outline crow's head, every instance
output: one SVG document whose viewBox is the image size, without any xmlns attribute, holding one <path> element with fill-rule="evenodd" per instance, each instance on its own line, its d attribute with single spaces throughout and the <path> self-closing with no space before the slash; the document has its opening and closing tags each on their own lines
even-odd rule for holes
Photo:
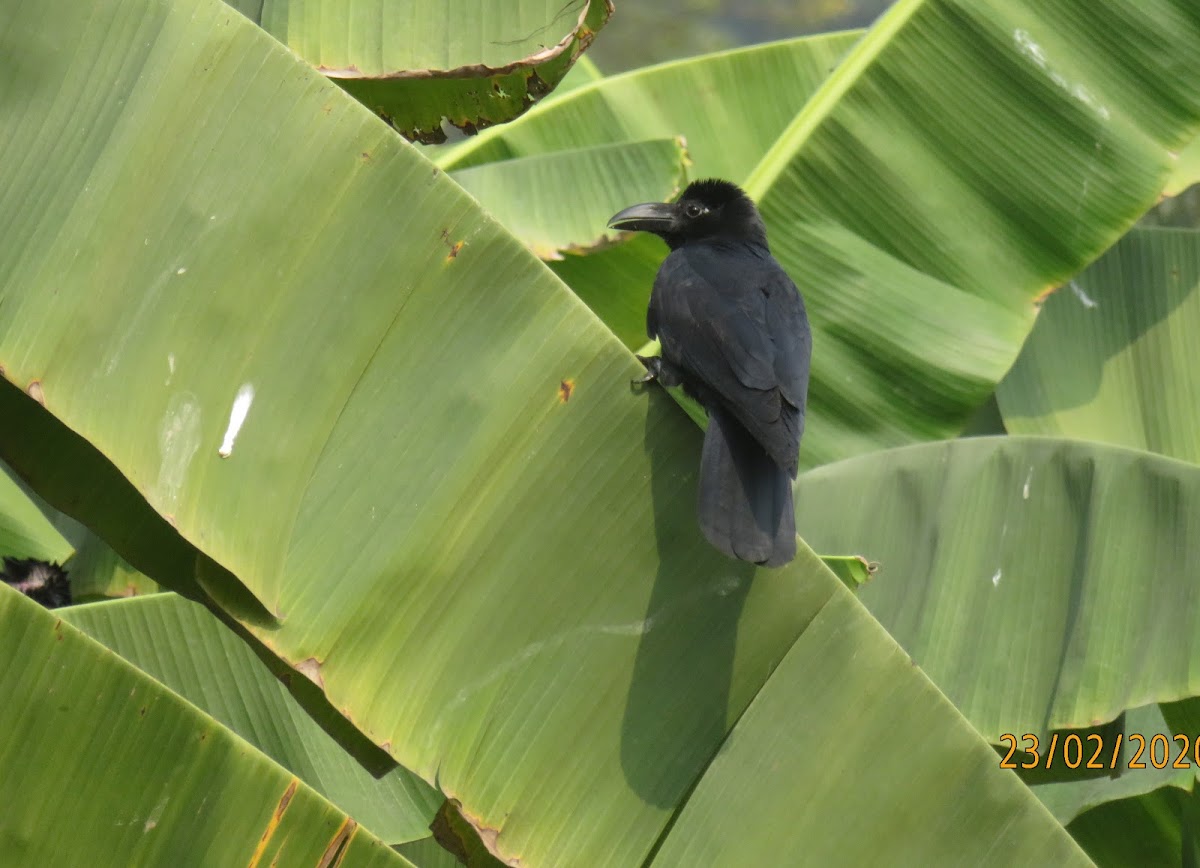
<svg viewBox="0 0 1200 868">
<path fill-rule="evenodd" d="M 694 241 L 717 239 L 751 242 L 766 245 L 765 226 L 754 204 L 746 193 L 733 183 L 716 178 L 692 182 L 675 203 L 648 203 L 632 206 L 613 216 L 607 225 L 618 230 L 649 232 L 659 236 L 673 249 Z"/>
</svg>

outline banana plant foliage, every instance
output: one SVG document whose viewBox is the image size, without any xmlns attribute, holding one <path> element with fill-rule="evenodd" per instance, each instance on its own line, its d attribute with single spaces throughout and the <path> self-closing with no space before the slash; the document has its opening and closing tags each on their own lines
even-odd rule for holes
<svg viewBox="0 0 1200 868">
<path fill-rule="evenodd" d="M 97 526 L 134 565 L 226 611 L 310 681 L 369 739 L 459 804 L 499 858 L 521 864 L 630 864 L 671 855 L 671 827 L 724 789 L 747 782 L 711 760 L 721 750 L 784 752 L 753 779 L 776 795 L 778 812 L 804 800 L 806 817 L 775 855 L 792 860 L 813 838 L 877 840 L 899 862 L 982 861 L 1001 851 L 1026 862 L 1082 863 L 1082 852 L 807 547 L 788 570 L 761 571 L 725 560 L 703 544 L 692 512 L 700 433 L 667 396 L 628 389 L 640 365 L 580 300 L 453 182 L 367 111 L 225 5 L 203 0 L 185 9 L 161 0 L 103 1 L 86 21 L 62 0 L 18 5 L 10 22 L 16 107 L 4 131 L 6 153 L 22 155 L 0 166 L 0 356 L 5 378 L 0 449 L 52 502 Z M 890 707 L 909 709 L 920 747 L 895 753 L 883 782 L 904 798 L 874 798 L 863 812 L 846 812 L 841 801 L 810 798 L 829 774 L 802 761 L 828 742 L 832 720 L 851 746 L 838 770 L 845 785 L 874 776 L 876 735 L 891 725 Z M 796 732 L 786 712 L 806 692 L 829 719 Z M 894 830 L 937 819 L 945 835 L 896 837 Z M 887 688 L 887 700 L 859 721 L 861 693 Z M 730 816 L 728 835 L 740 836 L 746 818 Z"/>
<path fill-rule="evenodd" d="M 486 0 L 449 0 L 438 2 L 396 4 L 379 0 L 227 0 L 236 8 L 388 121 L 407 138 L 425 142 L 445 142 L 444 122 L 468 132 L 513 119 L 553 90 L 614 12 L 611 0 Z"/>
<path fill-rule="evenodd" d="M 887 447 L 957 434 L 1012 364 L 1035 319 L 1039 300 L 1107 248 L 1156 198 L 1197 128 L 1200 24 L 1194 4 L 1170 1 L 1138 4 L 1065 0 L 988 4 L 928 0 L 898 3 L 866 34 L 798 40 L 638 70 L 591 84 L 450 151 L 440 162 L 447 168 L 654 136 L 683 135 L 694 160 L 693 176 L 720 175 L 742 183 L 760 203 L 774 251 L 805 293 L 814 330 L 814 359 L 802 463 L 811 466 Z M 651 239 L 556 264 L 555 269 L 633 349 L 645 339 L 640 318 L 662 249 Z M 780 128 L 778 103 L 797 100 Z M 754 92 L 773 94 L 770 100 L 746 99 Z"/>
<path fill-rule="evenodd" d="M 123 866 L 134 864 L 412 866 L 407 861 L 293 775 L 181 697 L 62 620 L 11 589 L 0 585 L 0 650 L 6 663 L 0 670 L 0 726 L 6 735 L 0 742 L 0 795 L 6 807 L 0 820 L 0 851 L 8 864 Z"/>
<path fill-rule="evenodd" d="M 1121 864 L 1130 856 L 1121 840 L 1098 833 L 1108 822 L 1144 828 L 1143 852 L 1179 852 L 1190 838 L 1188 813 L 1173 812 L 1173 823 L 1144 824 L 1143 808 L 1182 798 L 1163 789 L 1192 790 L 1200 765 L 1195 749 L 1200 730 L 1190 644 L 1200 609 L 1194 589 L 1200 558 L 1195 542 L 1200 470 L 1193 432 L 1197 389 L 1191 358 L 1199 280 L 1200 233 L 1193 229 L 1138 228 L 1049 298 L 1016 363 L 996 392 L 1009 432 L 1054 436 L 989 438 L 888 451 L 817 469 L 797 482 L 798 523 L 813 544 L 832 547 L 854 539 L 867 557 L 880 563 L 879 576 L 863 590 L 862 600 L 988 738 L 1009 747 L 1029 732 L 1042 739 L 1042 764 L 1026 776 L 1038 794 L 1100 864 Z M 1057 771 L 1046 770 L 1047 746 L 1073 736 L 1104 755 L 1102 764 L 1068 766 L 1060 750 Z"/>
</svg>

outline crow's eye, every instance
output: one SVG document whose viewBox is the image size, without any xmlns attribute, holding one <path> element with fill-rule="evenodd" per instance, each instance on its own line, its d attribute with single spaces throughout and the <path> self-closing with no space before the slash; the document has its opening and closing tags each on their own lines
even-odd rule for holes
<svg viewBox="0 0 1200 868">
<path fill-rule="evenodd" d="M 689 203 L 685 208 L 685 213 L 688 218 L 698 218 L 705 210 L 701 205 L 694 203 Z"/>
</svg>

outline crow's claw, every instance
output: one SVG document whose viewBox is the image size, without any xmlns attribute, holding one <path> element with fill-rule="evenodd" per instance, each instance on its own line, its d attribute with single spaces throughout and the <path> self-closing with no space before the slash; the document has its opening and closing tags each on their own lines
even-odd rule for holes
<svg viewBox="0 0 1200 868">
<path fill-rule="evenodd" d="M 661 367 L 661 359 L 658 357 L 644 357 L 639 355 L 635 357 L 647 368 L 645 375 L 639 378 L 635 378 L 631 380 L 631 385 L 641 385 L 653 381 L 658 377 Z"/>
<path fill-rule="evenodd" d="M 681 371 L 670 362 L 658 356 L 645 357 L 641 356 L 635 356 L 648 368 L 646 373 L 643 377 L 630 381 L 635 385 L 644 384 L 651 381 L 656 381 L 661 385 L 668 388 L 682 385 L 683 379 Z"/>
</svg>

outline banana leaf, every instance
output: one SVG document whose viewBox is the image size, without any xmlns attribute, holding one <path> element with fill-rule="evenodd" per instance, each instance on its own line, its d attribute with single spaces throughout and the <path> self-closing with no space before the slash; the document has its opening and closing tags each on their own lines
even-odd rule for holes
<svg viewBox="0 0 1200 868">
<path fill-rule="evenodd" d="M 7 734 L 0 744 L 0 796 L 6 808 L 0 818 L 0 848 L 9 864 L 114 866 L 145 864 L 402 866 L 410 864 L 307 786 L 210 717 L 51 613 L 7 587 L 0 586 L 0 654 L 7 663 L 0 670 L 0 730 Z"/>
<path fill-rule="evenodd" d="M 469 0 L 399 4 L 378 0 L 228 0 L 232 5 L 384 118 L 406 137 L 426 142 L 444 142 L 443 119 L 467 133 L 515 118 L 554 89 L 613 13 L 612 0 L 588 0 L 564 5 L 558 0 L 491 0 L 485 5 Z"/>
</svg>

